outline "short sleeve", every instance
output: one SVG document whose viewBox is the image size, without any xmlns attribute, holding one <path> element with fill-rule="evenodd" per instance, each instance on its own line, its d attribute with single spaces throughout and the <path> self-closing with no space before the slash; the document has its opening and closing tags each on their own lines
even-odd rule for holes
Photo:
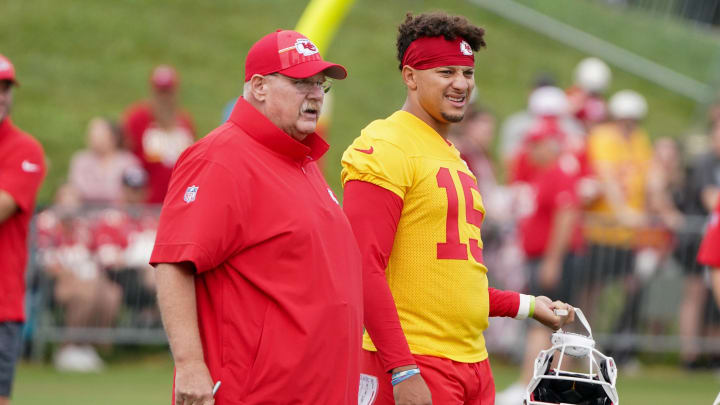
<svg viewBox="0 0 720 405">
<path fill-rule="evenodd" d="M 35 204 L 35 198 L 46 172 L 46 168 L 44 154 L 41 146 L 33 140 L 22 141 L 24 142 L 19 142 L 10 155 L 0 161 L 0 188 L 10 194 L 21 211 L 28 211 L 32 210 Z"/>
<path fill-rule="evenodd" d="M 383 140 L 369 138 L 362 136 L 355 140 L 344 153 L 342 159 L 342 169 L 341 176 L 343 185 L 352 180 L 364 181 L 386 189 L 394 193 L 403 199 L 412 182 L 412 169 L 409 161 L 405 153 L 395 145 Z"/>
<path fill-rule="evenodd" d="M 160 218 L 156 240 L 150 262 L 151 264 L 166 263 L 192 262 L 199 273 L 215 268 L 242 248 L 243 242 L 242 225 L 246 212 L 241 196 L 242 190 L 248 190 L 230 170 L 222 164 L 194 156 L 186 159 L 181 158 L 175 168 L 163 206 Z"/>
</svg>

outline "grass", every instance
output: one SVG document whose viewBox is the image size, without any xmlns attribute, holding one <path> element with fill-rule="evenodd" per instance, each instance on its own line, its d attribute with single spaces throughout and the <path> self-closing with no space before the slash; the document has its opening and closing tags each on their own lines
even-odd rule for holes
<svg viewBox="0 0 720 405">
<path fill-rule="evenodd" d="M 72 154 L 83 146 L 85 125 L 95 115 L 119 117 L 130 103 L 147 95 L 147 74 L 156 63 L 172 63 L 181 73 L 183 105 L 194 115 L 199 133 L 204 135 L 219 123 L 224 104 L 240 94 L 245 54 L 252 43 L 262 35 L 278 27 L 293 28 L 306 2 L 291 0 L 214 0 L 208 3 L 189 0 L 13 0 L 1 2 L 0 52 L 14 60 L 22 86 L 15 94 L 14 122 L 40 139 L 50 160 L 50 171 L 39 198 L 46 204 L 65 178 Z M 529 83 L 538 71 L 553 72 L 562 86 L 570 85 L 573 66 L 585 56 L 462 0 L 362 0 L 355 3 L 327 53 L 327 58 L 347 65 L 351 78 L 334 86 L 334 112 L 326 170 L 329 183 L 339 192 L 339 160 L 344 149 L 369 121 L 388 115 L 402 104 L 404 93 L 396 66 L 394 46 L 397 25 L 407 11 L 419 12 L 437 9 L 462 14 L 486 28 L 488 47 L 477 56 L 477 81 L 480 98 L 500 119 L 524 107 Z M 654 46 L 638 45 L 643 55 L 701 80 L 717 47 L 717 38 L 688 24 L 633 14 L 627 16 L 586 0 L 524 1 L 564 19 L 574 19 L 596 35 L 595 29 L 615 30 L 617 18 L 638 23 L 635 36 Z M 696 103 L 628 73 L 615 70 L 612 90 L 635 88 L 649 99 L 650 115 L 646 123 L 652 135 L 680 135 L 697 122 Z M 664 29 L 671 29 L 670 36 L 685 39 L 671 43 L 661 35 Z M 616 33 L 607 38 L 622 43 L 630 41 L 623 33 Z"/>
<path fill-rule="evenodd" d="M 58 373 L 49 365 L 21 364 L 18 370 L 13 398 L 13 405 L 37 405 L 51 403 L 55 405 L 118 405 L 122 404 L 149 405 L 169 403 L 169 397 L 172 387 L 172 365 L 169 355 L 160 353 L 133 358 L 126 357 L 109 362 L 107 369 L 101 373 L 91 374 Z M 646 366 L 635 376 L 619 374 L 618 387 L 621 402 L 625 404 L 643 405 L 710 404 L 720 389 L 720 377 L 709 372 L 688 374 L 679 369 L 662 366 Z M 514 381 L 517 375 L 517 367 L 493 360 L 493 370 L 499 391 Z"/>
</svg>

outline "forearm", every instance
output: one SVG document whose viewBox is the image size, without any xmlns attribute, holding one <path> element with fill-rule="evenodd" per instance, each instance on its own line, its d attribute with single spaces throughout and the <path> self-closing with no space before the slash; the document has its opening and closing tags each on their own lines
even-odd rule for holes
<svg viewBox="0 0 720 405">
<path fill-rule="evenodd" d="M 544 255 L 544 260 L 551 261 L 559 266 L 568 250 L 579 214 L 577 210 L 570 207 L 559 209 L 554 218 L 549 240 Z"/>
<path fill-rule="evenodd" d="M 162 263 L 157 266 L 156 273 L 156 284 L 158 303 L 176 367 L 188 363 L 204 362 L 203 350 L 199 331 L 196 305 L 194 281 L 194 273 L 191 265 L 187 264 Z"/>
<path fill-rule="evenodd" d="M 520 306 L 521 297 L 519 293 L 512 291 L 506 291 L 493 288 L 488 288 L 489 312 L 489 317 L 517 317 Z"/>
<path fill-rule="evenodd" d="M 720 188 L 713 186 L 708 186 L 703 189 L 701 193 L 701 197 L 703 205 L 708 212 L 712 212 L 714 208 L 718 205 L 718 201 L 720 200 Z"/>
<path fill-rule="evenodd" d="M 715 300 L 716 304 L 720 309 L 720 267 L 716 267 L 710 269 L 711 277 L 711 281 L 713 293 Z"/>
<path fill-rule="evenodd" d="M 389 371 L 402 366 L 414 365 L 415 362 L 402 329 L 395 304 L 390 289 L 384 276 L 370 275 L 366 273 L 363 281 L 364 295 L 364 320 L 365 326 L 379 354 L 384 370 Z"/>
<path fill-rule="evenodd" d="M 18 207 L 15 201 L 11 195 L 7 192 L 0 189 L 0 224 L 9 218 L 17 211 Z"/>
</svg>

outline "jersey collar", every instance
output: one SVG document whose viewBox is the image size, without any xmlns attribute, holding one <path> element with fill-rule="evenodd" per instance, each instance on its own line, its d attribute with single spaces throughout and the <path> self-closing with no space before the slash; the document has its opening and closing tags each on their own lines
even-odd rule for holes
<svg viewBox="0 0 720 405">
<path fill-rule="evenodd" d="M 446 146 L 452 146 L 452 143 L 448 141 L 444 138 L 436 131 L 425 122 L 411 113 L 403 110 L 398 110 L 389 117 L 388 119 L 399 123 L 410 128 L 415 133 L 419 133 L 424 135 L 436 142 L 444 144 Z"/>
<path fill-rule="evenodd" d="M 244 132 L 269 149 L 286 156 L 296 161 L 301 162 L 309 158 L 311 160 L 317 160 L 329 150 L 329 146 L 317 133 L 312 133 L 305 138 L 302 142 L 296 140 L 273 124 L 270 120 L 257 110 L 247 101 L 240 97 L 237 102 L 230 116 L 229 121 L 241 128 Z"/>
</svg>

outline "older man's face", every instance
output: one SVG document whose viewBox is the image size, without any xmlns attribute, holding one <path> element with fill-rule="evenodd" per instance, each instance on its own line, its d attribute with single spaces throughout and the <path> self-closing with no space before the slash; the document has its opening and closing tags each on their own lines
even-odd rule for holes
<svg viewBox="0 0 720 405">
<path fill-rule="evenodd" d="M 12 103 L 12 82 L 5 80 L 0 80 L 0 123 L 9 115 L 11 109 Z"/>
<path fill-rule="evenodd" d="M 308 78 L 302 79 L 296 79 L 278 74 L 265 76 L 269 82 L 265 113 L 274 124 L 297 140 L 301 141 L 308 135 L 315 132 L 324 98 L 324 92 L 320 84 L 325 81 L 325 76 L 322 72 Z"/>
</svg>

